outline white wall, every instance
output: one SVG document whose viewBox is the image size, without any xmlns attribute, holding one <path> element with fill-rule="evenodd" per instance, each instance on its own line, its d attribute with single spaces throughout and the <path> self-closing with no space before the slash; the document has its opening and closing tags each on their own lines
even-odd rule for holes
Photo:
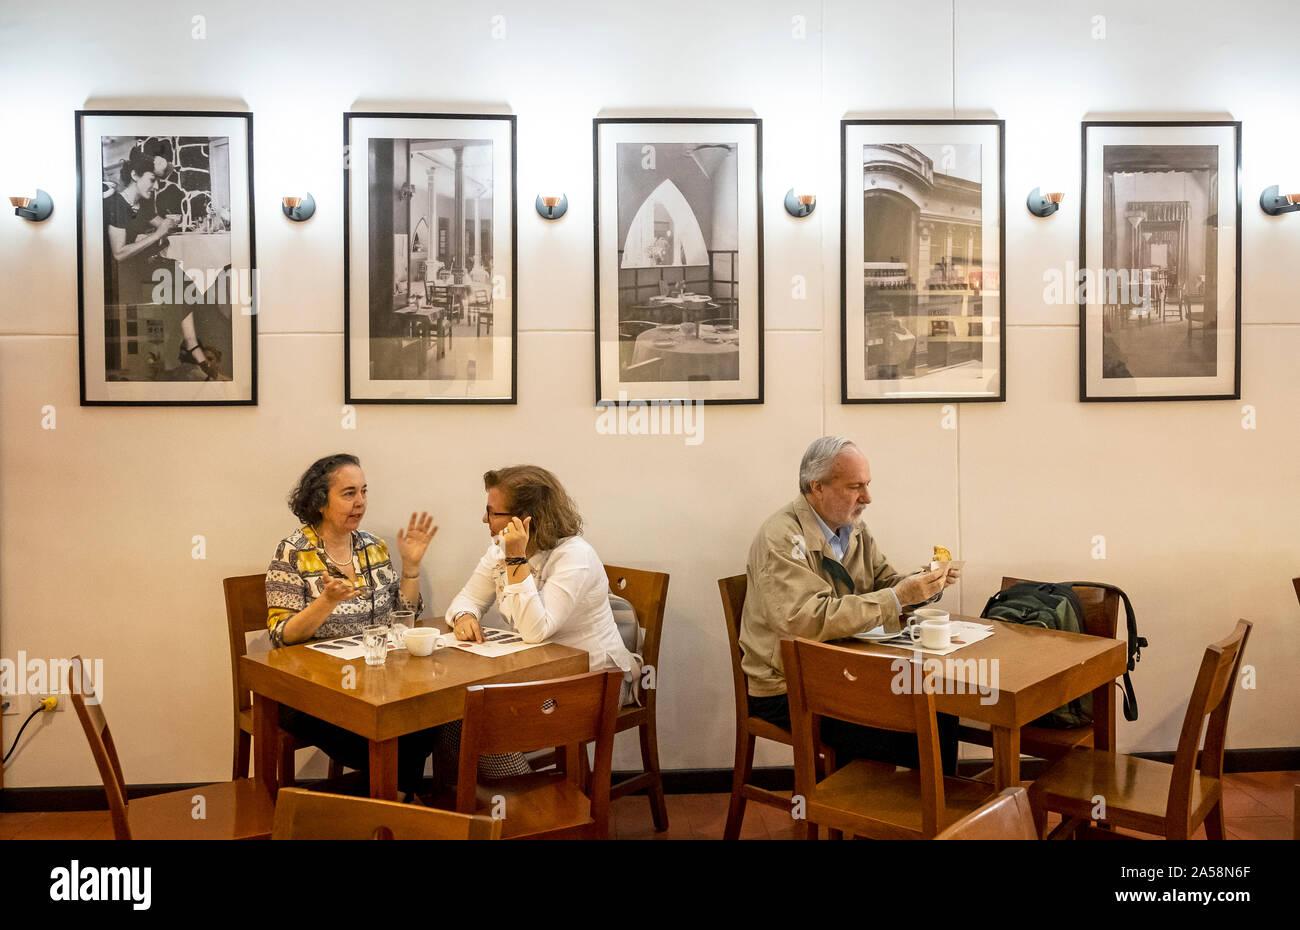
<svg viewBox="0 0 1300 930">
<path fill-rule="evenodd" d="M 666 768 L 729 767 L 732 748 L 731 686 L 715 579 L 740 571 L 757 523 L 793 495 L 801 449 L 823 431 L 851 434 L 870 452 L 874 481 L 869 523 L 897 564 L 919 563 L 940 542 L 968 560 L 967 577 L 949 603 L 975 613 L 1003 574 L 1111 580 L 1130 591 L 1150 646 L 1135 676 L 1143 717 L 1119 729 L 1122 750 L 1172 749 L 1201 650 L 1243 615 L 1256 622 L 1248 653 L 1259 687 L 1236 696 L 1229 747 L 1300 746 L 1298 607 L 1288 579 L 1300 572 L 1299 319 L 1293 297 L 1300 217 L 1266 218 L 1254 205 L 1265 185 L 1297 186 L 1297 59 L 1281 46 L 1300 26 L 1300 10 L 1287 1 L 1214 3 L 950 0 L 619 4 L 390 4 L 358 18 L 355 4 L 205 3 L 206 39 L 191 39 L 191 8 L 158 1 L 110 10 L 98 4 L 6 8 L 0 17 L 0 195 L 47 189 L 57 207 L 45 225 L 0 218 L 0 655 L 104 657 L 106 705 L 131 783 L 219 780 L 229 773 L 229 679 L 220 578 L 260 570 L 294 522 L 282 501 L 297 472 L 318 455 L 346 448 L 362 456 L 372 492 L 367 528 L 390 537 L 412 507 L 432 510 L 442 526 L 427 563 L 426 596 L 441 610 L 482 549 L 480 473 L 490 466 L 531 460 L 556 470 L 583 505 L 591 540 L 606 561 L 672 572 L 660 677 L 661 757 Z M 263 286 L 258 407 L 218 409 L 78 407 L 73 110 L 111 108 L 246 108 L 255 114 L 256 231 Z M 767 361 L 765 406 L 708 409 L 703 444 L 689 448 L 679 438 L 598 436 L 593 406 L 591 120 L 595 115 L 760 116 L 764 122 Z M 519 404 L 515 407 L 361 407 L 355 432 L 342 430 L 341 112 L 385 109 L 519 114 Z M 963 405 L 957 431 L 943 431 L 936 407 L 839 405 L 839 120 L 847 116 L 1006 118 L 1008 403 Z M 1043 303 L 1043 272 L 1077 261 L 1080 119 L 1230 118 L 1244 121 L 1243 397 L 1240 403 L 1078 404 L 1076 307 Z M 72 713 L 34 723 L 4 774 L 7 786 L 89 785 L 99 781 Z M 780 209 L 784 192 L 807 177 L 820 197 L 814 217 L 795 222 Z M 1061 214 L 1040 222 L 1020 207 L 1028 189 L 1067 191 Z M 282 219 L 278 199 L 307 190 L 318 199 L 317 217 L 301 227 Z M 567 191 L 570 215 L 547 225 L 530 208 L 537 191 Z M 635 738 L 621 737 L 616 766 L 631 765 Z M 1242 404 L 1256 407 L 1258 430 L 1242 430 Z M 1107 560 L 1090 559 L 1092 536 L 1106 536 Z M 193 535 L 207 536 L 207 560 L 191 559 Z M 806 276 L 807 300 L 790 299 L 794 274 Z M 41 407 L 56 406 L 57 429 L 41 430 Z M 759 762 L 785 764 L 789 752 L 769 746 Z M 792 38 L 792 15 L 806 15 L 806 39 Z M 505 16 L 505 38 L 490 37 L 495 14 Z M 1092 38 L 1096 14 L 1107 16 L 1105 38 Z"/>
</svg>

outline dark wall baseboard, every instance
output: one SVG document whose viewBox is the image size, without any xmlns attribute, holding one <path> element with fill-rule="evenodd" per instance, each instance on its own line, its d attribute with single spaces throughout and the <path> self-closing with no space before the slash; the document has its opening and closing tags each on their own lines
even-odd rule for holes
<svg viewBox="0 0 1300 930">
<path fill-rule="evenodd" d="M 0 812 L 106 810 L 107 804 L 103 786 L 83 787 L 37 787 L 0 789 Z M 1224 769 L 1225 773 L 1300 771 L 1300 747 L 1229 750 L 1225 752 Z M 733 773 L 731 769 L 688 769 L 663 771 L 664 791 L 669 794 L 730 794 Z M 755 768 L 751 782 L 770 791 L 793 790 L 793 770 L 789 767 Z M 130 798 L 201 787 L 196 784 L 135 785 L 128 789 Z M 962 760 L 957 767 L 959 776 L 970 777 L 990 768 L 991 762 L 978 760 Z M 1026 759 L 1021 764 L 1022 779 L 1032 780 L 1047 766 L 1042 760 Z M 1142 758 L 1169 763 L 1174 762 L 1175 752 L 1146 752 L 1132 754 Z M 640 774 L 636 772 L 614 772 L 614 781 Z M 300 786 L 311 787 L 319 782 L 301 781 Z"/>
</svg>

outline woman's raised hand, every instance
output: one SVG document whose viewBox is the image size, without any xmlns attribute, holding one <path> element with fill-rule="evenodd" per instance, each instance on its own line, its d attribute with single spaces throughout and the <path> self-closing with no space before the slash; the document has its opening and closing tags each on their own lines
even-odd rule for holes
<svg viewBox="0 0 1300 930">
<path fill-rule="evenodd" d="M 335 605 L 352 599 L 360 594 L 360 589 L 354 587 L 352 583 L 346 579 L 333 577 L 328 577 L 321 596 Z"/>
<path fill-rule="evenodd" d="M 525 517 L 522 521 L 516 516 L 511 518 L 510 523 L 503 529 L 501 537 L 507 557 L 525 557 L 529 538 L 529 532 L 531 525 L 531 516 Z"/>
<path fill-rule="evenodd" d="M 402 560 L 402 571 L 407 572 L 413 571 L 418 567 L 438 529 L 430 515 L 426 511 L 418 514 L 412 512 L 406 531 L 399 528 L 397 535 L 398 547 Z"/>
</svg>

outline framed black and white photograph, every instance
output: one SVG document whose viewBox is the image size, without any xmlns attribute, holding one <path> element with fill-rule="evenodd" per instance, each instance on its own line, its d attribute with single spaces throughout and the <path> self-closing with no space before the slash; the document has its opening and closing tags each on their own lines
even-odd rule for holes
<svg viewBox="0 0 1300 930">
<path fill-rule="evenodd" d="M 1082 127 L 1082 209 L 1080 235 L 1080 399 L 1084 401 L 1239 399 L 1240 393 L 1241 186 L 1241 122 L 1209 121 L 1204 122 L 1083 122 Z"/>
<path fill-rule="evenodd" d="M 347 403 L 514 403 L 516 399 L 516 123 L 513 115 L 482 115 L 351 113 L 344 115 L 345 179 L 345 390 Z"/>
<path fill-rule="evenodd" d="M 81 403 L 85 405 L 232 405 L 256 403 L 256 275 L 253 220 L 252 115 L 248 112 L 76 111 L 75 130 L 78 183 L 78 258 Z"/>
<path fill-rule="evenodd" d="M 675 400 L 711 403 L 761 403 L 763 398 L 763 329 L 761 173 L 761 121 L 756 119 L 598 119 L 594 121 L 597 404 Z"/>
<path fill-rule="evenodd" d="M 841 400 L 846 403 L 1005 401 L 1005 311 L 1001 283 L 1005 276 L 1003 120 L 842 120 L 841 125 L 842 189 L 841 237 L 842 253 Z"/>
</svg>

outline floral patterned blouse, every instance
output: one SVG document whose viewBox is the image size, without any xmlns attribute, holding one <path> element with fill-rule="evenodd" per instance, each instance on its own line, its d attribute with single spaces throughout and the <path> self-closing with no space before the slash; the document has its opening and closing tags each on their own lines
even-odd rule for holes
<svg viewBox="0 0 1300 930">
<path fill-rule="evenodd" d="M 268 627 L 273 646 L 284 646 L 283 629 L 288 621 L 320 596 L 329 577 L 347 578 L 327 557 L 320 538 L 311 526 L 304 526 L 280 542 L 266 574 L 266 596 L 268 608 Z M 392 565 L 386 544 L 375 536 L 359 530 L 352 533 L 353 572 L 369 589 L 367 593 L 339 604 L 313 635 L 313 640 L 358 634 L 364 626 L 389 622 L 390 612 L 399 609 L 413 610 L 418 618 L 423 608 L 422 596 L 416 604 L 408 603 L 399 590 L 400 580 Z"/>
</svg>

